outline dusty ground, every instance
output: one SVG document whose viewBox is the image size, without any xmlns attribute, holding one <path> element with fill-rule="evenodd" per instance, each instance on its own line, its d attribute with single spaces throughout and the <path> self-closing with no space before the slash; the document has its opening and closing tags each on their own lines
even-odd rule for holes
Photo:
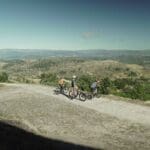
<svg viewBox="0 0 150 150">
<path fill-rule="evenodd" d="M 17 126 L 35 133 L 41 135 L 51 138 L 88 146 L 110 150 L 150 150 L 150 107 L 137 104 L 130 103 L 113 99 L 104 98 L 104 97 L 90 101 L 82 102 L 78 100 L 73 100 L 73 101 L 62 95 L 55 95 L 52 87 L 49 87 L 37 85 L 15 84 L 8 84 L 5 86 L 0 88 L 0 120 L 8 120 Z"/>
</svg>

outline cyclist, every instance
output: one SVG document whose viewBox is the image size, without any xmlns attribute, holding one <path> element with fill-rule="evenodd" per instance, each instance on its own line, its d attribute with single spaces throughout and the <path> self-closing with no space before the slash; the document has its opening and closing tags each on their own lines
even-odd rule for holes
<svg viewBox="0 0 150 150">
<path fill-rule="evenodd" d="M 59 79 L 58 83 L 60 90 L 61 93 L 63 93 L 64 88 L 65 84 L 65 80 L 66 81 L 63 77 Z"/>
<path fill-rule="evenodd" d="M 74 75 L 72 76 L 71 85 L 71 94 L 72 92 L 71 96 L 72 94 L 72 100 L 77 94 L 77 90 L 78 88 L 76 84 L 76 76 Z"/>
<path fill-rule="evenodd" d="M 74 88 L 76 87 L 76 76 L 74 74 L 72 77 L 71 83 L 71 87 Z"/>
<path fill-rule="evenodd" d="M 97 90 L 98 85 L 100 82 L 101 81 L 97 80 L 91 84 L 91 90 L 94 97 L 96 95 L 98 91 Z"/>
</svg>

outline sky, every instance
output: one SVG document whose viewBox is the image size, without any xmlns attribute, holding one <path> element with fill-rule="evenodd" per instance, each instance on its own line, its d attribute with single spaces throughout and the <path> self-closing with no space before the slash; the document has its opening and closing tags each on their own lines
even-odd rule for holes
<svg viewBox="0 0 150 150">
<path fill-rule="evenodd" d="M 97 49 L 122 49 L 137 50 L 150 49 L 150 0 L 0 0 L 0 49 L 10 48 L 25 49 L 42 49 L 65 50 L 74 50 Z"/>
</svg>

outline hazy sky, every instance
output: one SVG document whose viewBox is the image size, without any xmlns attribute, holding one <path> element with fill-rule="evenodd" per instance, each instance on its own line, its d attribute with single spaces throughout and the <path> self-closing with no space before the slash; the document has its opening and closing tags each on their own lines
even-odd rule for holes
<svg viewBox="0 0 150 150">
<path fill-rule="evenodd" d="M 66 49 L 70 50 L 79 49 L 150 49 L 150 0 L 0 0 L 0 48 L 27 48 L 34 49 L 32 48 L 45 49 Z"/>
</svg>

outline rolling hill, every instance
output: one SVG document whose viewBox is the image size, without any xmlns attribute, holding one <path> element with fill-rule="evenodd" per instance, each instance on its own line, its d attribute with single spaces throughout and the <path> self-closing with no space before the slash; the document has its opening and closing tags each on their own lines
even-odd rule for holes
<svg viewBox="0 0 150 150">
<path fill-rule="evenodd" d="M 140 65 L 148 64 L 149 66 L 150 62 L 150 50 L 93 50 L 78 50 L 74 51 L 64 50 L 44 50 L 36 49 L 38 50 L 19 49 L 0 49 L 0 59 L 6 60 L 15 59 L 35 59 L 53 57 L 72 57 L 87 58 L 104 60 L 108 59 L 120 61 L 125 63 L 142 64 Z"/>
</svg>

